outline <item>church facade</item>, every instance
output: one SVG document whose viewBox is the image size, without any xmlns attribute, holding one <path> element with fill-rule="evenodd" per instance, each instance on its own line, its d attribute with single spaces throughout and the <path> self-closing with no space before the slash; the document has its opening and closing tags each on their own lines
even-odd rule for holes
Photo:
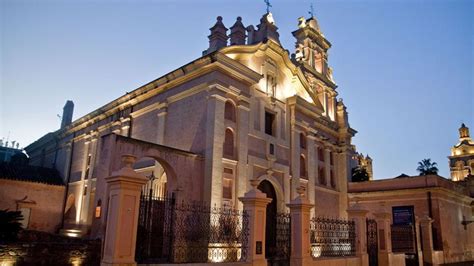
<svg viewBox="0 0 474 266">
<path fill-rule="evenodd" d="M 273 198 L 272 204 L 279 211 L 285 211 L 288 202 L 298 196 L 297 189 L 302 186 L 306 189 L 310 203 L 314 204 L 312 215 L 347 218 L 347 183 L 350 178 L 352 166 L 359 164 L 358 155 L 350 141 L 356 132 L 349 124 L 348 113 L 342 99 L 338 98 L 337 86 L 328 63 L 328 54 L 331 44 L 324 36 L 315 18 L 300 18 L 296 30 L 292 33 L 296 39 L 296 50 L 291 55 L 280 43 L 277 27 L 271 13 L 266 13 L 255 29 L 252 25 L 245 27 L 240 16 L 228 31 L 220 16 L 211 30 L 209 45 L 201 57 L 133 91 L 74 121 L 64 121 L 58 131 L 46 135 L 26 148 L 32 164 L 57 168 L 68 185 L 64 201 L 65 227 L 76 228 L 96 236 L 104 222 L 107 203 L 105 178 L 120 167 L 114 159 L 125 153 L 135 153 L 139 148 L 142 156 L 133 168 L 151 178 L 147 188 L 151 188 L 162 198 L 174 192 L 178 199 L 209 202 L 213 206 L 231 206 L 241 209 L 240 197 L 251 188 L 250 180 L 259 179 L 261 189 Z M 113 149 L 113 143 L 124 142 L 123 149 Z M 72 113 L 70 103 L 66 115 L 71 120 Z"/>
</svg>

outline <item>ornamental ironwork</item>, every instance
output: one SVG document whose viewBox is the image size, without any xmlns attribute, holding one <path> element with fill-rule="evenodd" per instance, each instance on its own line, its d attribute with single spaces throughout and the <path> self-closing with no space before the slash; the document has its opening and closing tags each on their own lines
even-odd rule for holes
<svg viewBox="0 0 474 266">
<path fill-rule="evenodd" d="M 246 261 L 247 255 L 249 222 L 248 215 L 245 211 L 241 211 L 226 207 L 221 208 L 211 207 L 204 203 L 176 203 L 174 198 L 160 198 L 147 195 L 141 197 L 139 217 L 139 224 L 137 232 L 137 239 L 136 258 L 139 263 L 158 263 L 162 262 L 175 263 L 198 263 L 231 262 Z"/>
<path fill-rule="evenodd" d="M 339 219 L 322 217 L 316 217 L 311 219 L 310 225 L 311 235 L 310 234 L 311 242 L 311 253 L 314 258 L 323 257 L 330 257 L 353 256 L 355 255 L 355 242 L 356 238 L 355 229 L 355 222 L 352 220 Z"/>
<path fill-rule="evenodd" d="M 269 265 L 289 265 L 289 261 L 291 252 L 291 217 L 290 213 L 281 212 L 283 213 L 278 212 L 275 214 L 271 214 L 267 217 L 271 218 L 266 220 L 268 227 L 267 226 L 266 240 L 268 244 L 266 251 L 266 257 L 268 261 Z"/>
<path fill-rule="evenodd" d="M 366 219 L 367 247 L 367 251 L 369 259 L 369 266 L 377 266 L 378 264 L 378 239 L 377 224 L 376 220 L 372 219 Z M 382 249 L 385 247 L 381 247 Z"/>
</svg>

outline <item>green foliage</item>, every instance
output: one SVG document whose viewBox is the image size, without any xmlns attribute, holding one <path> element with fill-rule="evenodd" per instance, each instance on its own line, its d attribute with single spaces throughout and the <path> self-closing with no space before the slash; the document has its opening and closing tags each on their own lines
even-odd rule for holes
<svg viewBox="0 0 474 266">
<path fill-rule="evenodd" d="M 16 240 L 19 232 L 22 229 L 20 221 L 24 219 L 20 211 L 10 211 L 7 209 L 4 210 L 0 210 L 0 242 L 7 242 Z"/>
<path fill-rule="evenodd" d="M 431 159 L 427 158 L 429 159 L 424 159 L 420 162 L 418 162 L 418 165 L 417 170 L 420 174 L 421 175 L 437 175 L 438 173 L 437 163 L 435 162 L 431 162 Z"/>
<path fill-rule="evenodd" d="M 362 182 L 367 181 L 369 180 L 369 176 L 367 171 L 366 169 L 359 166 L 357 167 L 352 168 L 352 182 Z"/>
</svg>

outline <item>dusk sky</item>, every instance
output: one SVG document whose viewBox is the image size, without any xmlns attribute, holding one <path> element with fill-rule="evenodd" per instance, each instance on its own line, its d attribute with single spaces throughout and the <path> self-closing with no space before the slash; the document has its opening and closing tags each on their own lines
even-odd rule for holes
<svg viewBox="0 0 474 266">
<path fill-rule="evenodd" d="M 59 128 L 60 120 L 57 116 L 68 99 L 75 102 L 74 120 L 139 87 L 199 57 L 208 46 L 209 29 L 220 14 L 229 29 L 239 15 L 245 25 L 257 25 L 265 10 L 264 0 L 231 1 L 227 0 L 199 1 L 110 1 L 106 0 L 82 1 L 46 1 L 0 0 L 0 138 L 18 141 L 24 147 L 47 133 Z M 371 156 L 374 161 L 374 174 L 376 179 L 393 177 L 403 173 L 415 175 L 418 161 L 428 157 L 437 162 L 442 176 L 449 177 L 448 157 L 451 147 L 458 142 L 458 129 L 462 121 L 471 128 L 471 137 L 474 132 L 474 1 L 451 0 L 445 1 L 318 0 L 313 2 L 316 17 L 325 36 L 332 44 L 329 54 L 329 63 L 333 68 L 339 94 L 348 108 L 350 125 L 359 132 L 354 139 L 358 151 Z M 295 40 L 291 34 L 297 27 L 297 17 L 307 16 L 311 1 L 291 1 L 273 0 L 271 10 L 279 30 L 282 46 L 293 53 Z"/>
</svg>

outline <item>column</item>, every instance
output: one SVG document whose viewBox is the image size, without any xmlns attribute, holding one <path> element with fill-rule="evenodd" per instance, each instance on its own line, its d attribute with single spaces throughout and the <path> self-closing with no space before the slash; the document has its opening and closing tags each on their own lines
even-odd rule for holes
<svg viewBox="0 0 474 266">
<path fill-rule="evenodd" d="M 391 229 L 390 225 L 391 223 L 391 213 L 379 212 L 381 213 L 374 213 L 375 219 L 377 223 L 378 250 L 378 260 L 380 265 L 386 265 L 388 266 L 393 265 L 392 257 L 393 253 L 392 254 L 391 233 L 390 235 Z"/>
<path fill-rule="evenodd" d="M 290 265 L 295 266 L 300 266 L 309 265 L 312 260 L 311 254 L 310 231 L 310 210 L 314 207 L 304 195 L 304 187 L 299 187 L 297 190 L 298 196 L 287 205 L 290 209 L 291 221 L 291 248 Z"/>
<path fill-rule="evenodd" d="M 307 198 L 309 199 L 309 203 L 313 205 L 314 207 L 315 201 L 315 192 L 316 178 L 316 174 L 318 170 L 318 163 L 315 142 L 315 137 L 309 134 L 308 133 L 307 140 L 307 147 L 308 151 L 307 155 L 308 175 L 308 183 Z M 315 212 L 314 208 L 311 208 L 311 217 L 314 217 Z"/>
<path fill-rule="evenodd" d="M 237 107 L 237 134 L 236 139 L 237 143 L 236 147 L 237 151 L 237 167 L 236 184 L 237 188 L 236 193 L 237 198 L 242 197 L 247 190 L 248 179 L 247 172 L 248 141 L 249 123 L 249 102 L 241 100 Z M 242 209 L 243 206 L 240 200 L 237 205 L 237 209 Z"/>
<path fill-rule="evenodd" d="M 425 254 L 422 252 L 421 241 L 420 222 L 421 219 L 417 216 L 415 216 L 415 223 L 414 232 L 416 236 L 416 251 L 418 255 L 418 264 L 419 266 L 423 266 L 424 264 L 424 258 Z"/>
<path fill-rule="evenodd" d="M 215 93 L 208 96 L 207 108 L 206 131 L 205 165 L 204 174 L 204 197 L 204 201 L 209 202 L 212 206 L 216 206 L 220 207 L 222 202 L 222 175 L 223 169 L 222 162 L 224 135 L 225 130 L 224 121 L 224 107 L 226 98 L 225 98 Z M 217 88 L 213 87 L 212 90 Z"/>
<path fill-rule="evenodd" d="M 355 222 L 356 246 L 355 245 L 356 256 L 360 258 L 361 262 L 360 265 L 364 266 L 368 266 L 367 242 L 367 238 L 366 221 L 368 211 L 361 208 L 360 204 L 355 204 L 347 211 L 349 218 L 354 220 Z"/>
<path fill-rule="evenodd" d="M 266 266 L 267 262 L 265 258 L 265 238 L 266 216 L 266 207 L 271 201 L 271 199 L 266 197 L 266 194 L 257 189 L 259 181 L 255 178 L 250 181 L 253 188 L 244 195 L 245 196 L 238 199 L 243 203 L 243 210 L 247 213 L 249 221 L 248 222 L 248 244 L 246 252 L 247 256 L 245 261 L 251 265 L 256 266 Z"/>
<path fill-rule="evenodd" d="M 124 167 L 118 171 L 112 173 L 112 175 L 106 178 L 108 195 L 108 203 L 106 231 L 104 242 L 104 248 L 101 266 L 136 265 L 135 258 L 136 238 L 140 199 L 141 188 L 147 181 L 146 177 L 135 172 L 132 167 L 137 157 L 130 155 L 123 155 L 122 160 Z"/>
</svg>

